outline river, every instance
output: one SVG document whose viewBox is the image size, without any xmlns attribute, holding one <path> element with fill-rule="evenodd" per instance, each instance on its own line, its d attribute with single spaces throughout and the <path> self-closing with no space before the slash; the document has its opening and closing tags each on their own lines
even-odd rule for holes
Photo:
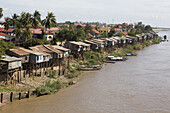
<svg viewBox="0 0 170 113">
<path fill-rule="evenodd" d="M 162 42 L 161 44 L 153 45 L 146 48 L 138 52 L 138 56 L 134 57 L 130 57 L 127 62 L 121 62 L 114 64 L 109 64 L 105 65 L 101 71 L 91 72 L 85 73 L 82 78 L 77 84 L 65 89 L 61 90 L 57 94 L 45 96 L 37 98 L 24 99 L 20 101 L 16 101 L 3 107 L 0 112 L 5 113 L 170 113 L 170 51 L 170 43 L 166 42 Z M 165 34 L 170 37 L 170 31 L 163 31 L 158 33 L 163 36 Z"/>
</svg>

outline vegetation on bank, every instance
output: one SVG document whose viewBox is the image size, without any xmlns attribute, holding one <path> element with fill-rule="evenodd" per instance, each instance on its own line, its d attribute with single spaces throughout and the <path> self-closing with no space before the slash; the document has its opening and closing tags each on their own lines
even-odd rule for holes
<svg viewBox="0 0 170 113">
<path fill-rule="evenodd" d="M 52 92 L 56 91 L 54 92 L 56 92 L 65 86 L 63 84 L 60 80 L 55 81 L 47 80 L 45 84 L 45 86 L 39 87 L 36 88 L 36 92 L 37 94 L 47 92 L 47 93 Z"/>
<path fill-rule="evenodd" d="M 134 54 L 138 51 L 144 48 L 145 47 L 146 47 L 152 44 L 159 44 L 160 43 L 160 39 L 158 38 L 156 38 L 154 39 L 150 41 L 151 40 L 145 41 L 142 43 L 138 43 L 131 45 L 129 45 L 125 48 L 121 48 L 116 52 L 111 53 L 110 56 L 121 57 L 126 55 L 127 54 Z"/>
<path fill-rule="evenodd" d="M 28 48 L 32 46 L 41 45 L 52 44 L 50 42 L 46 40 L 40 39 L 30 38 L 32 39 L 29 39 L 25 42 L 24 42 L 22 46 L 26 48 Z"/>
<path fill-rule="evenodd" d="M 162 41 L 158 38 L 154 38 L 156 39 L 153 39 L 152 43 L 153 41 L 153 44 L 158 44 Z"/>
<path fill-rule="evenodd" d="M 0 55 L 6 55 L 5 51 L 6 52 L 9 48 L 10 49 L 16 48 L 14 44 L 11 42 L 5 42 L 4 40 L 0 40 Z"/>
</svg>

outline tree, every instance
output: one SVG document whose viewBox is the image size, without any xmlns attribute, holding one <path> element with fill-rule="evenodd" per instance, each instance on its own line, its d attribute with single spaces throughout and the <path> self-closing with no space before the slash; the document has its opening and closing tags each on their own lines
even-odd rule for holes
<svg viewBox="0 0 170 113">
<path fill-rule="evenodd" d="M 11 25 L 11 18 L 9 17 L 5 17 L 5 22 L 4 26 L 5 24 L 5 29 L 8 30 Z"/>
<path fill-rule="evenodd" d="M 4 9 L 0 8 L 0 18 L 4 17 L 3 16 L 3 12 L 2 14 L 3 10 Z"/>
<path fill-rule="evenodd" d="M 104 33 L 101 33 L 100 37 L 103 38 L 108 38 L 108 33 L 106 32 L 102 32 Z"/>
<path fill-rule="evenodd" d="M 119 32 L 115 35 L 121 37 L 125 34 L 123 32 Z"/>
<path fill-rule="evenodd" d="M 146 25 L 148 26 L 145 26 L 145 30 L 146 32 L 151 31 L 152 31 L 152 27 L 150 25 Z"/>
<path fill-rule="evenodd" d="M 135 37 L 136 36 L 135 32 L 128 32 L 129 37 L 130 36 L 134 36 Z"/>
<path fill-rule="evenodd" d="M 39 39 L 31 38 L 33 39 L 29 39 L 22 45 L 26 48 L 28 48 L 32 46 L 41 45 L 52 44 L 48 41 Z"/>
<path fill-rule="evenodd" d="M 41 13 L 40 15 L 39 11 L 35 10 L 34 14 L 33 14 L 31 19 L 32 23 L 32 27 L 35 28 L 41 23 Z"/>
<path fill-rule="evenodd" d="M 22 24 L 18 21 L 16 21 L 15 26 L 15 45 L 16 43 L 16 39 L 19 39 L 22 35 Z"/>
<path fill-rule="evenodd" d="M 138 22 L 135 26 L 135 29 L 141 32 L 138 33 L 142 32 L 140 33 L 145 32 L 145 26 L 142 22 Z"/>
<path fill-rule="evenodd" d="M 86 35 L 84 30 L 82 29 L 78 29 L 75 35 L 76 35 L 76 41 L 77 39 L 80 40 L 85 40 L 86 39 Z"/>
<path fill-rule="evenodd" d="M 24 29 L 23 30 L 23 38 L 24 36 L 26 40 L 32 38 L 32 31 L 31 33 L 30 28 L 32 28 L 32 18 L 31 20 L 32 15 L 29 13 L 22 12 L 21 14 L 20 21 Z"/>
<path fill-rule="evenodd" d="M 111 29 L 109 33 L 108 34 L 109 37 L 112 37 L 116 32 L 114 27 L 111 27 Z"/>
<path fill-rule="evenodd" d="M 54 37 L 54 41 L 58 41 L 62 43 L 62 42 L 68 38 L 66 35 L 68 31 L 69 30 L 65 28 L 61 30 L 57 33 L 56 34 L 55 38 L 56 37 L 55 39 Z"/>
<path fill-rule="evenodd" d="M 52 12 L 48 12 L 48 14 L 44 20 L 42 20 L 42 25 L 44 25 L 46 29 L 48 28 L 49 30 L 52 26 L 52 25 L 56 24 L 56 20 L 54 14 Z"/>
<path fill-rule="evenodd" d="M 92 26 L 88 23 L 87 23 L 84 30 L 85 30 L 86 34 L 87 33 L 91 30 L 92 30 Z"/>
<path fill-rule="evenodd" d="M 19 22 L 19 17 L 16 13 L 12 16 L 11 21 L 11 23 L 14 28 L 15 28 L 15 25 L 18 20 Z"/>
</svg>

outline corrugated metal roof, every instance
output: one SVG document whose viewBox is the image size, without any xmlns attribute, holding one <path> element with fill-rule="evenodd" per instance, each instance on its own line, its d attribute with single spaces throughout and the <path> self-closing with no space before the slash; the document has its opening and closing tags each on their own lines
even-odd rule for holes
<svg viewBox="0 0 170 113">
<path fill-rule="evenodd" d="M 73 41 L 69 41 L 70 43 L 81 46 L 81 44 L 77 42 Z"/>
<path fill-rule="evenodd" d="M 28 49 L 22 48 L 18 48 L 26 52 L 31 53 L 36 53 L 33 51 Z"/>
<path fill-rule="evenodd" d="M 42 54 L 44 55 L 51 55 L 49 54 L 53 52 L 49 50 L 42 45 L 36 45 L 38 46 L 30 47 L 29 46 L 30 49 L 36 52 L 44 53 Z"/>
<path fill-rule="evenodd" d="M 31 53 L 31 54 L 39 56 L 44 54 L 43 53 L 35 52 L 37 53 Z"/>
<path fill-rule="evenodd" d="M 90 44 L 87 44 L 83 42 L 77 42 L 83 46 L 90 46 Z"/>
<path fill-rule="evenodd" d="M 103 41 L 94 40 L 90 40 L 90 41 L 102 44 L 104 44 Z"/>
<path fill-rule="evenodd" d="M 91 44 L 99 45 L 97 43 L 90 41 L 87 40 L 83 41 Z"/>
<path fill-rule="evenodd" d="M 56 53 L 60 53 L 59 54 L 64 52 L 61 51 L 56 49 L 50 45 L 45 45 L 43 46 L 50 50 Z"/>
<path fill-rule="evenodd" d="M 8 50 L 16 54 L 22 56 L 31 54 L 30 53 L 25 51 L 21 48 L 16 48 L 18 49 L 10 49 Z"/>
<path fill-rule="evenodd" d="M 1 55 L 2 59 L 0 59 L 0 61 L 9 62 L 17 61 L 21 61 L 23 59 L 14 57 L 6 56 L 2 56 Z"/>
<path fill-rule="evenodd" d="M 55 47 L 53 48 L 65 51 L 67 51 L 71 50 L 60 46 L 54 45 L 51 47 Z"/>
</svg>

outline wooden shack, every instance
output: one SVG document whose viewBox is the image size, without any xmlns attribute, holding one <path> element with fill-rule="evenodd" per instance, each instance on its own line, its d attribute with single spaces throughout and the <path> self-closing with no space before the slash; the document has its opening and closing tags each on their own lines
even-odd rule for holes
<svg viewBox="0 0 170 113">
<path fill-rule="evenodd" d="M 22 59 L 20 58 L 13 57 L 7 56 L 1 56 L 0 63 L 1 61 L 1 69 L 0 71 L 1 75 L 6 75 L 5 81 L 6 79 L 6 81 L 11 80 L 17 80 L 18 82 L 21 81 L 21 74 L 22 62 L 21 64 Z"/>
<path fill-rule="evenodd" d="M 90 44 L 90 49 L 94 51 L 97 51 L 99 48 L 97 43 L 91 41 L 85 40 L 84 43 Z"/>
<path fill-rule="evenodd" d="M 70 52 L 71 52 L 71 50 L 63 47 L 62 46 L 54 45 L 52 47 L 58 50 L 63 52 L 63 58 L 64 58 L 68 57 Z"/>
</svg>

